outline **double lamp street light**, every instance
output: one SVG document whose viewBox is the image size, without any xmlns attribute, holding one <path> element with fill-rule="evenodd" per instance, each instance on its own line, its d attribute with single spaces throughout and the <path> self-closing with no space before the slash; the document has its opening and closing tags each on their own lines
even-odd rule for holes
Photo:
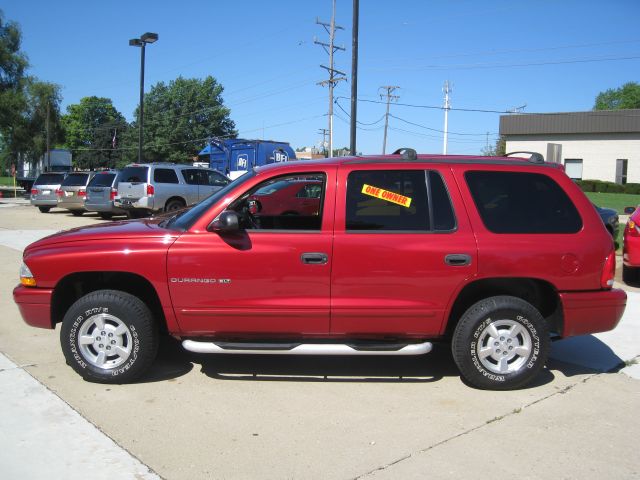
<svg viewBox="0 0 640 480">
<path fill-rule="evenodd" d="M 157 33 L 146 32 L 139 38 L 129 40 L 129 46 L 141 47 L 141 58 L 140 81 L 140 93 L 139 116 L 138 120 L 139 124 L 139 136 L 138 159 L 139 164 L 143 161 L 143 133 L 144 111 L 143 101 L 144 91 L 144 79 L 145 57 L 145 48 L 146 44 L 150 44 L 155 42 L 159 39 Z"/>
</svg>

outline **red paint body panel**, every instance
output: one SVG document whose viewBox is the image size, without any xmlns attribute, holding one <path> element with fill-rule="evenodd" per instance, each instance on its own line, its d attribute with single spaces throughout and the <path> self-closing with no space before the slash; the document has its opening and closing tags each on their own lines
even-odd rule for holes
<svg viewBox="0 0 640 480">
<path fill-rule="evenodd" d="M 28 325 L 40 328 L 53 329 L 54 325 L 52 324 L 50 304 L 51 304 L 52 289 L 35 288 L 18 285 L 13 291 L 14 300 L 17 304 L 22 317 Z"/>
<path fill-rule="evenodd" d="M 564 318 L 563 337 L 573 336 L 608 331 L 614 329 L 619 322 L 625 310 L 627 295 L 622 289 L 613 289 L 608 291 L 588 292 L 560 293 Z"/>
</svg>

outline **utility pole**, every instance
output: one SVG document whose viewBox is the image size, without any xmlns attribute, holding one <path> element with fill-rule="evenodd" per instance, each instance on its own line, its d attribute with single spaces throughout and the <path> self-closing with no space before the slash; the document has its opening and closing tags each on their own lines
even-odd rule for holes
<svg viewBox="0 0 640 480">
<path fill-rule="evenodd" d="M 325 157 L 328 157 L 327 152 L 327 144 L 326 139 L 329 132 L 329 130 L 327 129 L 319 129 L 318 132 L 319 134 L 323 135 L 323 140 L 322 144 Z"/>
<path fill-rule="evenodd" d="M 357 108 L 357 80 L 358 76 L 357 72 L 358 64 L 358 38 L 359 16 L 359 0 L 353 0 L 352 42 L 352 57 L 351 90 L 351 104 L 350 127 L 350 155 L 355 156 L 356 154 Z"/>
<path fill-rule="evenodd" d="M 399 86 L 383 86 L 379 87 L 379 91 L 382 90 L 386 90 L 386 94 L 380 94 L 380 98 L 384 99 L 385 96 L 387 100 L 386 107 L 385 122 L 382 152 L 383 156 L 386 152 L 387 133 L 388 125 L 388 121 L 390 105 L 391 100 L 396 101 L 400 98 L 396 95 L 392 95 L 392 92 L 399 88 Z"/>
<path fill-rule="evenodd" d="M 322 65 L 319 66 L 328 71 L 329 75 L 328 79 L 317 83 L 320 85 L 329 87 L 329 109 L 328 113 L 329 121 L 329 156 L 332 156 L 333 148 L 333 93 L 335 85 L 340 81 L 346 80 L 346 75 L 344 72 L 334 69 L 334 53 L 338 50 L 345 51 L 344 47 L 334 46 L 335 32 L 336 29 L 342 29 L 344 28 L 335 24 L 335 18 L 336 0 L 332 1 L 332 11 L 331 22 L 328 24 L 316 19 L 316 24 L 322 25 L 329 35 L 329 44 L 321 42 L 314 38 L 314 43 L 322 46 L 325 51 L 329 56 L 329 67 Z"/>
<path fill-rule="evenodd" d="M 46 139 L 47 159 L 45 171 L 50 171 L 50 103 L 49 98 L 47 98 L 46 119 Z"/>
<path fill-rule="evenodd" d="M 448 131 L 448 113 L 450 109 L 450 100 L 449 95 L 452 90 L 448 80 L 446 80 L 444 86 L 443 91 L 445 95 L 444 100 L 444 110 L 445 114 L 444 119 L 444 131 L 443 150 L 443 154 L 446 155 L 447 153 Z"/>
</svg>

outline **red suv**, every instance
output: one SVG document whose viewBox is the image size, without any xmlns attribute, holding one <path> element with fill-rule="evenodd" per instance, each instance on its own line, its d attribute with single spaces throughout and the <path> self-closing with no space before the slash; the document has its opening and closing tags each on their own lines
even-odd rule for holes
<svg viewBox="0 0 640 480">
<path fill-rule="evenodd" d="M 122 222 L 74 229 L 37 241 L 25 250 L 20 284 L 13 295 L 27 324 L 50 329 L 61 323 L 61 345 L 67 361 L 86 380 L 109 383 L 128 383 L 146 372 L 156 356 L 159 335 L 165 332 L 182 340 L 183 347 L 193 352 L 227 354 L 415 355 L 430 352 L 433 341 L 451 341 L 454 359 L 467 383 L 481 388 L 516 389 L 533 379 L 545 364 L 552 336 L 566 337 L 614 329 L 623 313 L 627 295 L 613 287 L 615 259 L 613 242 L 594 208 L 577 186 L 555 165 L 518 158 L 416 155 L 411 149 L 402 154 L 282 163 L 259 168 L 242 176 L 191 209 L 170 217 Z M 283 195 L 282 201 L 291 204 L 266 212 L 265 193 L 277 186 L 294 191 L 302 186 L 313 186 L 318 208 L 293 210 L 299 195 Z M 263 202 L 262 213 L 256 209 L 256 200 Z"/>
</svg>

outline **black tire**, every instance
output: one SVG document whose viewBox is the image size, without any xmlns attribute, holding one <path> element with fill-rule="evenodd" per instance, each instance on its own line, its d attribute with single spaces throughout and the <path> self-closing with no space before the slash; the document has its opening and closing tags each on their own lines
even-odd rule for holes
<svg viewBox="0 0 640 480">
<path fill-rule="evenodd" d="M 165 212 L 177 211 L 178 210 L 185 208 L 186 205 L 184 201 L 180 199 L 170 199 L 165 206 Z"/>
<path fill-rule="evenodd" d="M 508 390 L 520 388 L 537 376 L 544 366 L 550 349 L 550 341 L 548 327 L 540 312 L 529 303 L 519 298 L 508 296 L 495 296 L 480 301 L 471 306 L 461 318 L 454 332 L 452 342 L 452 351 L 454 359 L 464 379 L 470 384 L 481 389 Z"/>
<path fill-rule="evenodd" d="M 98 290 L 82 297 L 71 306 L 64 316 L 60 336 L 62 349 L 68 364 L 87 381 L 99 383 L 118 384 L 131 382 L 146 372 L 156 357 L 159 342 L 157 325 L 147 305 L 138 298 L 125 292 L 113 290 Z M 90 339 L 88 343 L 79 341 L 82 338 Z"/>
<path fill-rule="evenodd" d="M 640 269 L 632 267 L 629 267 L 623 264 L 622 271 L 623 282 L 627 284 L 634 284 L 638 283 L 638 279 L 639 277 L 638 273 Z"/>
<path fill-rule="evenodd" d="M 40 212 L 44 213 L 48 213 L 52 207 L 40 206 L 38 208 Z"/>
<path fill-rule="evenodd" d="M 99 215 L 102 219 L 107 220 L 112 219 L 113 215 L 112 213 L 104 212 L 99 212 Z"/>
<path fill-rule="evenodd" d="M 70 210 L 71 214 L 75 216 L 82 216 L 84 212 L 83 210 Z"/>
</svg>

